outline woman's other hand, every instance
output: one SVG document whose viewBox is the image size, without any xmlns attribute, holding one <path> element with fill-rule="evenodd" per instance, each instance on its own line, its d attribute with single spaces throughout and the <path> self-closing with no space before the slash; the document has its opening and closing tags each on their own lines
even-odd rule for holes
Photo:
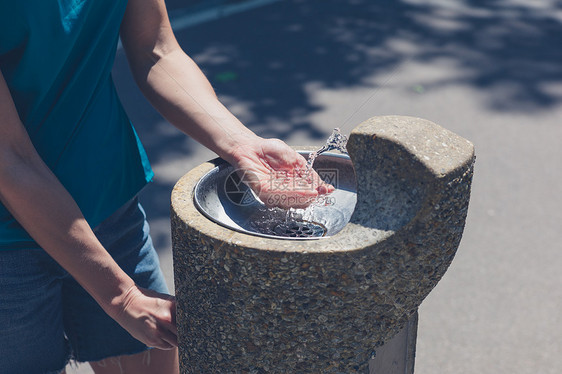
<svg viewBox="0 0 562 374">
<path fill-rule="evenodd" d="M 105 311 L 134 337 L 148 346 L 161 349 L 171 349 L 178 346 L 177 338 L 176 317 L 176 302 L 174 297 L 169 295 L 163 294 L 134 285 L 127 290 L 123 295 L 115 299 L 110 307 Z"/>
</svg>

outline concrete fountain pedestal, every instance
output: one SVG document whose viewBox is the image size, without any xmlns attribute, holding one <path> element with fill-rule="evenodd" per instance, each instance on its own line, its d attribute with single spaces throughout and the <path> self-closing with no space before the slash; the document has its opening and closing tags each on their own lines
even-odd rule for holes
<svg viewBox="0 0 562 374">
<path fill-rule="evenodd" d="M 289 240 L 258 236 L 228 228 L 207 218 L 194 204 L 194 190 L 199 180 L 217 167 L 217 161 L 205 163 L 192 170 L 178 181 L 172 194 L 172 229 L 181 373 L 367 373 L 370 359 L 375 354 L 380 358 L 371 361 L 371 373 L 387 364 L 380 361 L 382 347 L 403 342 L 405 353 L 410 352 L 406 369 L 412 372 L 417 308 L 443 275 L 451 262 L 461 239 L 468 207 L 474 159 L 473 145 L 457 135 L 423 119 L 397 116 L 372 117 L 351 131 L 347 147 L 355 172 L 357 188 L 357 202 L 348 224 L 332 236 L 313 240 Z"/>
</svg>

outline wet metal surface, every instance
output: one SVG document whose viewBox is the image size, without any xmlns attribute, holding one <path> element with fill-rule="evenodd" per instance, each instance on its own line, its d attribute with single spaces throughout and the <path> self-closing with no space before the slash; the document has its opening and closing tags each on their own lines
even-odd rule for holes
<svg viewBox="0 0 562 374">
<path fill-rule="evenodd" d="M 348 222 L 355 208 L 356 196 L 355 176 L 351 161 L 347 155 L 326 152 L 319 156 L 315 161 L 314 168 L 323 180 L 333 185 L 337 189 L 332 193 L 325 196 L 321 205 L 317 205 L 304 211 L 289 214 L 286 210 L 277 208 L 269 209 L 257 198 L 246 184 L 242 183 L 232 166 L 226 163 L 219 164 L 204 176 L 197 184 L 195 188 L 194 201 L 196 206 L 206 217 L 219 224 L 238 231 L 254 235 L 284 239 L 302 240 L 319 238 L 332 236 L 341 230 Z M 299 152 L 306 156 L 308 152 Z"/>
</svg>

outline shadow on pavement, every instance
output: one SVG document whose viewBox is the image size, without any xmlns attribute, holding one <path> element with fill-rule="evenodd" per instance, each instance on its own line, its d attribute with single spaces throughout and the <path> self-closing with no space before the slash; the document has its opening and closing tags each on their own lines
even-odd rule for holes
<svg viewBox="0 0 562 374">
<path fill-rule="evenodd" d="M 330 126 L 321 127 L 310 121 L 309 116 L 324 109 L 311 100 L 311 92 L 318 88 L 369 87 L 376 91 L 372 78 L 395 74 L 397 66 L 409 61 L 428 63 L 445 60 L 454 65 L 459 74 L 442 80 L 429 77 L 423 84 L 424 89 L 460 84 L 469 85 L 481 92 L 490 108 L 499 111 L 523 112 L 538 111 L 560 104 L 562 93 L 551 90 L 551 83 L 562 82 L 562 26 L 559 13 L 553 12 L 560 5 L 559 1 L 544 2 L 540 5 L 500 1 L 468 0 L 460 2 L 412 0 L 408 1 L 332 0 L 285 0 L 274 4 L 176 32 L 180 44 L 199 64 L 211 81 L 219 96 L 228 104 L 242 105 L 246 111 L 244 123 L 261 136 L 285 139 L 297 133 L 303 143 L 318 143 L 329 135 Z M 169 128 L 136 90 L 126 69 L 124 54 L 120 52 L 116 61 L 115 76 L 124 104 L 144 143 L 153 164 L 193 156 L 194 142 Z M 157 180 L 143 201 L 153 218 L 168 218 L 169 197 L 173 182 Z"/>
</svg>

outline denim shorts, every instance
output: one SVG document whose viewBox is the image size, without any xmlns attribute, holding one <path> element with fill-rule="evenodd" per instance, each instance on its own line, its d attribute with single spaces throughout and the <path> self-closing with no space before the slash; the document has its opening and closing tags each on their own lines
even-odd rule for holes
<svg viewBox="0 0 562 374">
<path fill-rule="evenodd" d="M 59 373 L 71 359 L 81 362 L 96 361 L 109 357 L 142 352 L 149 348 L 135 339 L 104 312 L 84 289 L 41 248 L 25 250 L 0 251 L 0 374 L 21 373 Z M 153 247 L 144 211 L 135 198 L 120 209 L 94 229 L 95 234 L 122 269 L 140 286 L 164 293 L 168 292 L 156 252 Z"/>
</svg>

